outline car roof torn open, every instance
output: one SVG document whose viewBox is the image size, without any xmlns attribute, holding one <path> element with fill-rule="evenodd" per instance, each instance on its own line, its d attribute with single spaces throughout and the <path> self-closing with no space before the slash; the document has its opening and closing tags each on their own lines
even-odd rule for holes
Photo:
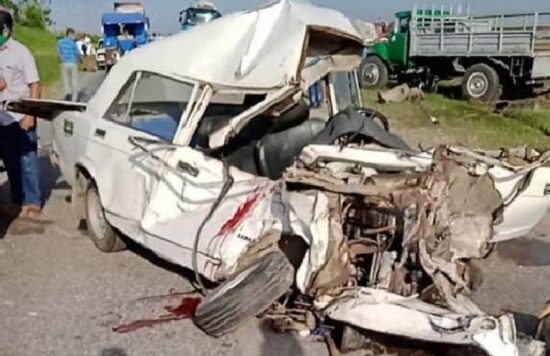
<svg viewBox="0 0 550 356">
<path fill-rule="evenodd" d="M 339 12 L 306 4 L 284 0 L 275 4 L 254 11 L 242 12 L 226 16 L 218 20 L 139 49 L 124 57 L 112 71 L 89 104 L 90 108 L 100 114 L 104 113 L 132 72 L 138 70 L 149 71 L 172 77 L 207 83 L 215 89 L 238 89 L 264 93 L 273 92 L 286 86 L 300 84 L 304 87 L 336 68 L 349 71 L 360 64 L 363 41 L 349 20 Z"/>
</svg>

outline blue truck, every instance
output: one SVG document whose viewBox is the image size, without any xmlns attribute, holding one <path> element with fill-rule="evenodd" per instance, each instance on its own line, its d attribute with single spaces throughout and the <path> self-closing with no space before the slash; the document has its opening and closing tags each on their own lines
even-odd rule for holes
<svg viewBox="0 0 550 356">
<path fill-rule="evenodd" d="M 115 64 L 121 56 L 134 49 L 148 44 L 148 38 L 149 20 L 141 3 L 115 3 L 114 12 L 107 13 L 103 14 L 102 20 L 103 43 L 105 50 L 105 66 L 108 71 Z"/>
<path fill-rule="evenodd" d="M 180 14 L 179 21 L 181 25 L 181 29 L 184 31 L 188 30 L 193 27 L 209 22 L 221 17 L 221 13 L 217 10 L 213 4 L 209 2 L 197 2 L 192 6 L 188 8 L 181 11 Z"/>
</svg>

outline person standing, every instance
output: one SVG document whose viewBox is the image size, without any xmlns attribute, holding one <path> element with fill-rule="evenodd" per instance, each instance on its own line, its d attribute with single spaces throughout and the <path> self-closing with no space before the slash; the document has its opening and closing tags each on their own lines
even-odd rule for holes
<svg viewBox="0 0 550 356">
<path fill-rule="evenodd" d="M 78 47 L 75 40 L 76 33 L 73 28 L 68 28 L 66 32 L 66 37 L 58 41 L 57 45 L 57 49 L 61 62 L 61 69 L 65 95 L 65 100 L 77 101 L 79 91 L 78 68 L 81 57 Z"/>
<path fill-rule="evenodd" d="M 7 209 L 11 213 L 32 217 L 37 217 L 41 213 L 42 199 L 40 188 L 37 149 L 36 117 L 9 112 L 0 107 L 0 154 L 8 174 L 12 203 Z M 39 76 L 34 57 L 28 49 L 12 37 L 14 23 L 11 14 L 6 10 L 0 9 L 0 75 L 3 79 L 5 88 L 0 93 L 0 102 L 5 103 L 26 98 L 40 98 L 41 89 Z"/>
</svg>

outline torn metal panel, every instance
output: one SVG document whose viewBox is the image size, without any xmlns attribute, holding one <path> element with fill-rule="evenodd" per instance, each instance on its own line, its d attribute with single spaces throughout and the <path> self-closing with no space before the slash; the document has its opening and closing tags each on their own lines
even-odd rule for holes
<svg viewBox="0 0 550 356">
<path fill-rule="evenodd" d="M 369 288 L 354 288 L 343 293 L 327 302 L 318 305 L 329 318 L 367 330 L 425 341 L 440 343 L 478 346 L 490 355 L 499 356 L 516 356 L 520 354 L 516 345 L 516 332 L 512 315 L 506 315 L 498 317 L 454 313 L 424 302 L 414 297 L 404 297 L 381 290 Z"/>
<path fill-rule="evenodd" d="M 307 293 L 312 281 L 316 274 L 326 263 L 329 258 L 330 236 L 330 215 L 329 200 L 327 196 L 321 192 L 313 192 L 309 194 L 294 192 L 286 192 L 285 200 L 289 208 L 289 217 L 290 227 L 293 233 L 303 238 L 311 246 L 297 272 L 296 281 L 298 289 L 303 293 Z"/>
<path fill-rule="evenodd" d="M 346 285 L 350 282 L 352 271 L 349 249 L 344 235 L 343 228 L 342 203 L 340 197 L 336 194 L 325 193 L 329 200 L 329 221 L 328 244 L 326 260 L 323 266 L 315 273 L 308 286 L 307 294 L 313 296 L 325 293 L 331 289 Z M 320 238 L 324 240 L 327 237 L 321 236 L 314 236 L 317 240 Z"/>
<path fill-rule="evenodd" d="M 227 140 L 235 135 L 252 119 L 263 112 L 291 97 L 297 93 L 298 89 L 292 86 L 286 86 L 281 89 L 267 96 L 266 99 L 248 109 L 239 115 L 231 119 L 229 123 L 211 135 L 209 142 L 209 147 L 213 149 L 221 147 L 227 143 Z"/>
<path fill-rule="evenodd" d="M 384 176 L 386 177 L 376 176 L 370 177 L 367 182 L 352 182 L 346 183 L 346 181 L 329 176 L 325 174 L 312 172 L 307 170 L 297 169 L 289 169 L 285 174 L 284 178 L 287 184 L 296 184 L 302 186 L 317 188 L 321 188 L 330 192 L 345 194 L 359 194 L 367 196 L 388 196 L 397 191 L 404 190 L 413 190 L 422 184 L 423 175 Z"/>
<path fill-rule="evenodd" d="M 381 171 L 392 171 L 396 172 L 409 170 L 420 171 L 426 171 L 432 164 L 432 156 L 428 153 L 415 153 L 379 148 L 377 149 L 373 148 L 355 147 L 351 146 L 341 147 L 334 145 L 328 145 L 311 145 L 306 147 L 298 159 L 308 167 L 312 167 L 319 163 L 328 162 L 343 162 L 359 164 Z"/>
</svg>

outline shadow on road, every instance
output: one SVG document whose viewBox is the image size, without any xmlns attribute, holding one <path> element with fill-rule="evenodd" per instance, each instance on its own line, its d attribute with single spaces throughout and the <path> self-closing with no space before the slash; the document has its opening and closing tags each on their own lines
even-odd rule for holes
<svg viewBox="0 0 550 356">
<path fill-rule="evenodd" d="M 40 172 L 40 184 L 43 198 L 45 205 L 51 197 L 53 190 L 60 189 L 67 189 L 69 188 L 68 184 L 63 181 L 58 183 L 60 177 L 60 173 L 58 169 L 52 165 L 49 158 L 45 156 L 41 156 L 39 160 Z"/>
<path fill-rule="evenodd" d="M 260 325 L 260 329 L 263 335 L 264 340 L 261 351 L 261 356 L 272 356 L 287 355 L 300 356 L 304 355 L 304 352 L 294 333 L 276 334 L 271 328 L 268 320 L 264 320 Z"/>
<path fill-rule="evenodd" d="M 125 237 L 124 238 L 125 242 L 127 246 L 128 250 L 138 255 L 152 264 L 158 267 L 179 275 L 185 279 L 189 281 L 195 285 L 196 279 L 193 271 L 189 269 L 183 267 L 172 263 L 158 256 L 150 250 L 144 247 Z M 201 279 L 204 285 L 208 289 L 213 288 L 217 285 L 205 279 Z"/>
<path fill-rule="evenodd" d="M 0 217 L 0 240 L 1 240 L 7 235 L 10 228 L 16 219 L 16 217 L 12 216 L 3 215 L 1 216 Z"/>
<path fill-rule="evenodd" d="M 501 243 L 497 245 L 497 253 L 503 259 L 512 261 L 521 266 L 529 266 L 533 267 L 550 266 L 550 242 L 528 238 L 522 238 Z"/>
<path fill-rule="evenodd" d="M 115 348 L 108 348 L 104 349 L 100 352 L 99 356 L 126 356 L 128 355 L 124 349 L 113 347 Z"/>
<path fill-rule="evenodd" d="M 12 211 L 8 213 L 3 212 L 0 216 L 0 239 L 3 239 L 8 233 L 14 235 L 43 234 L 47 226 L 51 225 L 54 222 L 41 219 L 19 218 L 18 211 Z M 58 170 L 52 165 L 47 157 L 42 156 L 39 158 L 40 176 L 40 182 L 42 194 L 45 204 L 50 198 L 53 190 L 67 187 L 64 183 L 57 184 L 60 174 Z M 3 182 L 0 186 L 0 204 L 4 206 L 8 205 L 10 201 L 9 184 L 8 180 L 3 178 Z"/>
<path fill-rule="evenodd" d="M 9 204 L 10 200 L 9 183 L 8 185 L 6 174 L 5 172 L 0 172 L 0 205 L 5 206 Z M 0 240 L 4 238 L 7 233 L 9 228 L 12 224 L 15 219 L 15 217 L 4 213 L 0 213 Z"/>
</svg>

